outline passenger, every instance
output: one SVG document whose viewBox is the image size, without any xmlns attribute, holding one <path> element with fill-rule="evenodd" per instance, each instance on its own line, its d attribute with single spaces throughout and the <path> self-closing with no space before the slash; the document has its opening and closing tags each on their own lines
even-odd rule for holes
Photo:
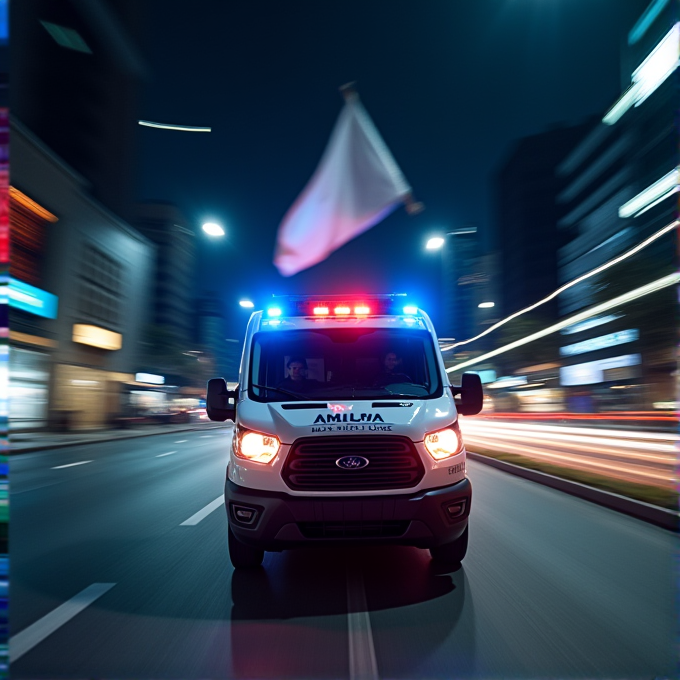
<svg viewBox="0 0 680 680">
<path fill-rule="evenodd" d="M 320 387 L 320 383 L 315 380 L 310 380 L 306 377 L 307 363 L 305 358 L 294 356 L 289 359 L 286 365 L 289 375 L 284 380 L 279 383 L 278 388 L 284 389 L 297 392 L 305 392 Z"/>
<path fill-rule="evenodd" d="M 385 356 L 383 362 L 383 367 L 381 371 L 376 377 L 373 384 L 380 387 L 396 383 L 412 382 L 410 377 L 406 374 L 396 370 L 402 363 L 401 357 L 395 352 L 389 351 Z"/>
</svg>

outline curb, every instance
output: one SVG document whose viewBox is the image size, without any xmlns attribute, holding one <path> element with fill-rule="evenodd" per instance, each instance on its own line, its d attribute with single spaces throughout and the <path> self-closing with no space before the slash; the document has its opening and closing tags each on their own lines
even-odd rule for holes
<svg viewBox="0 0 680 680">
<path fill-rule="evenodd" d="M 527 468 L 479 454 L 468 451 L 467 455 L 471 459 L 512 474 L 555 489 L 642 520 L 672 531 L 676 533 L 680 531 L 680 513 L 629 498 L 607 491 L 598 489 L 579 483 Z"/>
<path fill-rule="evenodd" d="M 51 443 L 14 449 L 10 443 L 8 452 L 10 456 L 46 450 L 64 448 L 91 444 L 104 443 L 135 438 L 172 434 L 177 433 L 191 431 L 225 429 L 225 425 L 219 426 L 207 427 L 203 425 L 177 429 L 165 432 L 140 432 L 136 433 L 132 432 L 128 434 L 107 439 L 101 438 L 81 440 L 70 442 Z"/>
</svg>

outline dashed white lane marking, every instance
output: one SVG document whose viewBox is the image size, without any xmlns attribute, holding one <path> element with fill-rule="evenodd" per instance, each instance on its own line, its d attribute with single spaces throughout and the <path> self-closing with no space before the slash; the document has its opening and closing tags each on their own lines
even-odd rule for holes
<svg viewBox="0 0 680 680">
<path fill-rule="evenodd" d="M 177 441 L 173 442 L 175 443 L 184 443 L 188 441 L 189 440 L 179 440 Z"/>
<path fill-rule="evenodd" d="M 20 632 L 10 638 L 9 643 L 9 651 L 10 661 L 14 662 L 78 614 L 113 587 L 116 583 L 94 583 L 55 609 Z"/>
<path fill-rule="evenodd" d="M 210 438 L 213 436 L 211 435 L 202 435 L 198 438 Z"/>
<path fill-rule="evenodd" d="M 86 464 L 94 461 L 90 460 L 86 460 L 88 461 L 82 461 L 69 464 L 52 467 L 51 469 L 59 469 Z"/>
<path fill-rule="evenodd" d="M 350 680 L 378 680 L 379 677 L 370 621 L 362 573 L 357 566 L 348 565 L 347 570 L 348 637 L 349 645 L 349 660 Z"/>
<path fill-rule="evenodd" d="M 180 526 L 192 526 L 197 524 L 215 510 L 224 504 L 224 495 L 222 495 L 180 524 Z"/>
<path fill-rule="evenodd" d="M 162 457 L 170 455 L 177 453 L 177 451 L 173 451 L 169 452 L 157 455 L 156 457 Z"/>
</svg>

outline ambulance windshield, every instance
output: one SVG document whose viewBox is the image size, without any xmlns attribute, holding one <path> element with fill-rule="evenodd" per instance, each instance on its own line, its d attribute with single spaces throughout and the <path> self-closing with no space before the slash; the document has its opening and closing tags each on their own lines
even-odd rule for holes
<svg viewBox="0 0 680 680">
<path fill-rule="evenodd" d="M 354 329 L 315 329 L 257 333 L 254 337 L 250 364 L 249 387 L 254 400 L 269 402 L 301 400 L 374 399 L 392 399 L 396 397 L 433 398 L 442 395 L 442 382 L 431 336 L 426 331 L 403 329 Z"/>
</svg>

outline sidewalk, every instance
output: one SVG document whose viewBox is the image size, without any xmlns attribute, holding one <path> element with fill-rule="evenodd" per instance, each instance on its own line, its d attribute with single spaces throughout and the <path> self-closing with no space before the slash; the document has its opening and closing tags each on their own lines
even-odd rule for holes
<svg viewBox="0 0 680 680">
<path fill-rule="evenodd" d="M 107 441 L 120 440 L 157 435 L 199 430 L 224 430 L 232 427 L 232 422 L 218 423 L 208 421 L 183 424 L 142 425 L 129 429 L 113 429 L 82 432 L 57 433 L 53 432 L 11 433 L 9 439 L 10 443 L 9 450 L 10 455 L 57 448 Z"/>
</svg>

